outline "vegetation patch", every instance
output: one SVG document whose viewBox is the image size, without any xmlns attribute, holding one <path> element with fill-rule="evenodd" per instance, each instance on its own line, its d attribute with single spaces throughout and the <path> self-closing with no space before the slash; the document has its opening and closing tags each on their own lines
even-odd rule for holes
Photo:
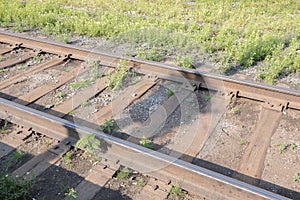
<svg viewBox="0 0 300 200">
<path fill-rule="evenodd" d="M 144 147 L 151 149 L 154 149 L 154 145 L 152 141 L 148 139 L 144 136 L 143 136 L 140 141 L 139 144 Z"/>
<path fill-rule="evenodd" d="M 33 186 L 34 180 L 23 180 L 20 178 L 14 178 L 10 175 L 2 174 L 0 174 L 0 199 L 10 200 L 25 199 L 30 199 L 30 195 L 29 197 L 30 191 L 31 191 Z"/>
<path fill-rule="evenodd" d="M 201 1 L 155 0 L 150 2 L 145 0 L 135 1 L 124 1 L 112 0 L 108 2 L 103 0 L 96 1 L 92 0 L 79 1 L 75 0 L 63 0 L 59 1 L 51 0 L 42 1 L 38 0 L 18 0 L 12 1 L 0 0 L 0 27 L 7 27 L 20 32 L 30 29 L 40 29 L 46 34 L 54 36 L 67 43 L 69 42 L 69 36 L 73 34 L 101 37 L 113 42 L 130 44 L 137 56 L 147 59 L 156 60 L 161 60 L 161 56 L 186 57 L 190 55 L 203 55 L 207 59 L 214 61 L 217 66 L 226 73 L 234 69 L 242 69 L 258 65 L 262 67 L 257 76 L 271 83 L 291 73 L 299 72 L 300 68 L 299 47 L 300 39 L 300 28 L 299 24 L 300 18 L 300 2 L 291 0 L 283 1 L 236 1 L 228 0 L 212 2 L 208 0 Z M 181 58 L 177 60 L 178 65 L 191 67 L 191 61 Z"/>
<path fill-rule="evenodd" d="M 92 159 L 96 161 L 99 160 L 100 146 L 100 140 L 95 137 L 95 134 L 88 134 L 84 136 L 79 140 L 77 141 L 76 146 L 76 147 L 84 149 L 87 156 L 91 157 Z"/>
</svg>

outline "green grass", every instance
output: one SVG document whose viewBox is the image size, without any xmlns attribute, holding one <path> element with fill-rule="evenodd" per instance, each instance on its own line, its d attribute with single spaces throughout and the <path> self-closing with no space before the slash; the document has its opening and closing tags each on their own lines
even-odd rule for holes
<svg viewBox="0 0 300 200">
<path fill-rule="evenodd" d="M 177 61 L 177 65 L 185 68 L 195 68 L 195 58 L 191 56 L 178 56 L 176 60 Z"/>
<path fill-rule="evenodd" d="M 245 1 L 221 0 L 213 1 L 206 0 L 200 1 L 158 0 L 149 1 L 143 0 L 131 2 L 114 0 L 108 2 L 103 0 L 86 0 L 82 1 L 72 0 L 47 0 L 43 1 L 35 0 L 18 0 L 12 1 L 0 0 L 0 26 L 9 27 L 20 32 L 30 28 L 38 28 L 46 34 L 63 38 L 64 42 L 69 42 L 69 36 L 73 34 L 101 37 L 119 43 L 128 43 L 138 55 L 150 60 L 161 60 L 161 56 L 188 57 L 192 54 L 203 54 L 207 58 L 214 61 L 218 66 L 226 72 L 235 68 L 240 69 L 254 66 L 261 62 L 262 69 L 258 76 L 270 83 L 291 73 L 300 72 L 300 55 L 296 50 L 299 46 L 300 28 L 299 24 L 300 18 L 300 1 L 289 0 L 271 1 L 266 0 L 258 1 Z M 182 62 L 177 63 L 183 66 L 192 66 L 184 58 Z"/>
<path fill-rule="evenodd" d="M 70 84 L 71 88 L 74 90 L 76 90 L 87 87 L 88 86 L 92 83 L 92 80 L 88 79 L 79 79 L 81 80 L 77 80 L 71 83 Z"/>
<path fill-rule="evenodd" d="M 228 111 L 230 114 L 238 114 L 240 111 L 238 107 L 234 107 L 232 108 Z"/>
<path fill-rule="evenodd" d="M 101 131 L 108 133 L 112 133 L 113 130 L 118 129 L 118 127 L 114 119 L 110 118 L 106 119 L 104 124 L 100 125 L 100 127 L 99 127 Z"/>
<path fill-rule="evenodd" d="M 10 175 L 0 174 L 0 199 L 6 200 L 31 199 L 29 195 L 31 190 L 33 186 L 34 180 L 23 180 L 19 178 L 14 178 Z"/>
<path fill-rule="evenodd" d="M 6 162 L 5 164 L 7 168 L 10 168 L 17 164 L 20 160 L 25 154 L 20 149 L 16 149 L 16 150 L 12 155 Z"/>
<path fill-rule="evenodd" d="M 168 97 L 170 97 L 174 95 L 174 91 L 172 89 L 168 88 L 167 89 L 167 93 Z"/>
<path fill-rule="evenodd" d="M 287 144 L 286 146 L 283 142 L 278 142 L 278 144 L 277 142 L 275 146 L 277 146 L 280 154 L 284 152 L 287 148 Z"/>
<path fill-rule="evenodd" d="M 65 199 L 68 200 L 77 200 L 78 198 L 78 196 L 74 188 L 71 188 L 67 190 L 68 191 L 64 193 Z"/>
<path fill-rule="evenodd" d="M 175 195 L 173 196 L 181 197 L 184 193 L 181 188 L 180 185 L 181 184 L 175 183 L 177 184 L 173 185 L 169 193 L 169 195 Z"/>
<path fill-rule="evenodd" d="M 63 157 L 65 162 L 67 166 L 72 167 L 73 166 L 72 159 L 72 153 L 70 152 L 66 152 L 68 153 L 65 153 Z"/>
<path fill-rule="evenodd" d="M 116 177 L 118 179 L 128 179 L 130 175 L 130 173 L 129 169 L 125 168 L 121 168 L 123 169 L 119 169 L 117 172 Z"/>
<path fill-rule="evenodd" d="M 297 173 L 293 178 L 294 181 L 300 183 L 300 173 Z"/>
<path fill-rule="evenodd" d="M 144 136 L 143 136 L 140 141 L 139 144 L 144 147 L 151 149 L 154 149 L 154 145 L 152 141 L 148 139 Z"/>
<path fill-rule="evenodd" d="M 0 69 L 0 74 L 6 72 L 8 70 L 6 69 Z"/>
<path fill-rule="evenodd" d="M 0 126 L 1 124 L 0 130 L 0 134 L 8 134 L 9 133 L 8 126 L 8 121 L 7 120 L 3 120 L 2 122 L 1 120 Z"/>
<path fill-rule="evenodd" d="M 108 88 L 112 89 L 113 90 L 117 90 L 121 88 L 123 83 L 123 81 L 129 74 L 127 65 L 127 61 L 121 61 L 119 65 L 116 67 L 117 68 L 106 76 L 108 76 L 108 80 L 107 84 Z"/>
<path fill-rule="evenodd" d="M 56 97 L 60 99 L 64 99 L 66 96 L 66 94 L 62 92 L 58 92 L 56 95 Z"/>
<path fill-rule="evenodd" d="M 95 137 L 95 134 L 86 134 L 88 135 L 84 135 L 81 139 L 77 141 L 76 146 L 76 147 L 84 149 L 86 154 L 94 160 L 96 161 L 99 160 L 98 155 L 100 152 L 100 140 Z"/>
<path fill-rule="evenodd" d="M 241 146 L 245 146 L 246 145 L 250 143 L 246 140 L 241 140 L 240 143 Z"/>
</svg>

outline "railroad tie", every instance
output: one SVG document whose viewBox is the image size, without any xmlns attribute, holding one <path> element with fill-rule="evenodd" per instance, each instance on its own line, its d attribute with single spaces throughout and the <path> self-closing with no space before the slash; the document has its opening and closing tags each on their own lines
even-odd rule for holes
<svg viewBox="0 0 300 200">
<path fill-rule="evenodd" d="M 282 113 L 277 111 L 262 107 L 260 115 L 254 131 L 250 139 L 249 144 L 244 154 L 243 153 L 242 161 L 239 167 L 238 172 L 242 174 L 241 176 L 246 175 L 252 178 L 241 178 L 252 184 L 258 185 L 262 175 L 264 167 L 264 163 L 268 147 L 269 147 L 271 139 L 279 124 L 282 114 Z M 238 178 L 241 175 L 237 175 Z"/>
<path fill-rule="evenodd" d="M 207 140 L 210 136 L 219 122 L 219 121 L 226 111 L 226 103 L 224 99 L 218 96 L 213 96 L 211 99 L 211 107 L 209 112 L 199 113 L 196 120 L 190 125 L 189 129 L 184 136 L 181 143 L 177 146 L 185 151 L 178 151 L 184 153 L 180 158 L 188 162 L 192 162 L 199 153 L 204 146 Z M 186 149 L 187 144 L 190 146 Z"/>
<path fill-rule="evenodd" d="M 3 136 L 3 137 L 0 141 L 0 158 L 1 158 L 7 155 L 11 152 L 17 148 L 22 144 L 23 144 L 23 139 L 27 136 L 23 134 L 16 130 L 8 134 Z"/>
<path fill-rule="evenodd" d="M 13 46 L 8 46 L 6 47 L 5 47 L 1 49 L 0 50 L 0 55 L 2 55 L 10 52 L 16 48 Z"/>
<path fill-rule="evenodd" d="M 18 176 L 18 177 L 22 176 L 26 179 L 27 178 L 32 178 L 33 176 L 37 176 L 41 174 L 52 165 L 58 161 L 64 153 L 65 153 L 70 149 L 70 145 L 63 142 L 61 142 L 57 145 L 52 145 L 49 149 L 33 158 L 17 169 L 11 174 L 14 176 Z"/>
<path fill-rule="evenodd" d="M 55 66 L 60 64 L 64 62 L 63 59 L 55 57 L 51 60 L 48 61 L 34 66 L 28 70 L 22 73 L 16 75 L 10 78 L 0 82 L 0 88 L 1 90 L 14 84 L 20 82 L 24 80 L 26 80 L 27 76 L 26 78 L 27 75 L 35 73 Z"/>
<path fill-rule="evenodd" d="M 80 73 L 82 71 L 80 66 L 78 66 L 71 69 L 71 72 L 66 75 L 62 75 L 56 78 L 56 82 L 52 84 L 47 84 L 37 88 L 33 90 L 14 100 L 14 102 L 25 105 L 27 105 L 35 101 L 48 93 L 52 91 L 71 80 L 75 78 L 78 72 Z"/>
<path fill-rule="evenodd" d="M 52 109 L 45 112 L 53 113 L 52 112 L 52 111 L 56 111 L 55 115 L 59 117 L 62 117 L 66 115 L 70 112 L 78 107 L 84 102 L 90 99 L 94 96 L 106 89 L 106 77 L 102 77 L 102 78 L 97 80 L 96 83 L 96 84 L 88 86 L 88 87 L 74 95 L 73 97 L 66 100 L 57 106 L 56 106 Z"/>
<path fill-rule="evenodd" d="M 92 167 L 92 168 L 90 172 L 85 178 L 85 179 L 80 182 L 75 189 L 78 195 L 78 199 L 86 200 L 91 199 L 104 187 L 107 182 L 111 179 L 115 172 L 116 171 L 102 164 L 97 164 Z"/>
<path fill-rule="evenodd" d="M 159 180 L 155 179 L 151 177 L 150 179 L 140 192 L 136 195 L 136 199 L 145 199 L 157 200 L 166 199 L 170 190 L 172 187 L 172 185 L 168 184 L 167 184 Z"/>
<path fill-rule="evenodd" d="M 98 124 L 102 124 L 104 123 L 106 119 L 113 117 L 113 115 L 117 115 L 125 109 L 144 94 L 155 85 L 157 84 L 157 79 L 149 78 L 151 79 L 143 79 L 139 82 L 129 87 L 115 99 L 96 113 L 95 112 L 95 117 L 97 121 Z"/>
<path fill-rule="evenodd" d="M 25 55 L 23 55 L 19 57 L 12 59 L 0 62 L 0 69 L 8 68 L 15 65 L 25 62 L 34 56 L 34 53 L 30 53 L 32 52 L 29 53 Z"/>
</svg>

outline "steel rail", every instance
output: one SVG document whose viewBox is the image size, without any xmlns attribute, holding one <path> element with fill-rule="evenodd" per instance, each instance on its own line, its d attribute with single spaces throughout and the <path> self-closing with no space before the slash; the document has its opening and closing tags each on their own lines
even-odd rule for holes
<svg viewBox="0 0 300 200">
<path fill-rule="evenodd" d="M 288 108 L 293 109 L 300 110 L 300 92 L 294 90 L 277 87 L 254 82 L 227 77 L 191 69 L 186 69 L 171 65 L 150 61 L 143 60 L 130 57 L 122 56 L 117 55 L 101 51 L 87 49 L 80 47 L 76 47 L 69 45 L 30 37 L 17 34 L 0 31 L 0 38 L 1 42 L 7 43 L 12 45 L 17 44 L 21 47 L 28 48 L 55 54 L 64 57 L 68 57 L 81 60 L 94 59 L 101 60 L 101 64 L 108 66 L 115 67 L 122 60 L 127 60 L 130 66 L 134 67 L 137 71 L 145 74 L 150 73 L 164 79 L 169 79 L 173 81 L 184 82 L 194 81 L 194 83 L 201 87 L 219 91 L 227 95 L 235 95 L 239 97 L 243 97 L 265 103 L 268 107 L 281 111 Z"/>
<path fill-rule="evenodd" d="M 118 160 L 119 163 L 138 171 L 158 178 L 166 181 L 170 180 L 174 182 L 180 181 L 184 189 L 194 192 L 208 198 L 217 199 L 278 199 L 289 199 L 279 195 L 220 174 L 166 155 L 120 139 L 89 128 L 42 112 L 4 99 L 0 97 L 0 117 L 11 122 L 31 129 L 62 141 L 74 144 L 78 140 L 78 136 L 86 134 L 95 133 L 101 141 L 102 157 L 109 160 Z"/>
</svg>

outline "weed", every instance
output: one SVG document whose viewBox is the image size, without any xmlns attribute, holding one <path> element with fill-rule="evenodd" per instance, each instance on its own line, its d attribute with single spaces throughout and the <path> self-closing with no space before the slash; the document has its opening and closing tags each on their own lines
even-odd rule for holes
<svg viewBox="0 0 300 200">
<path fill-rule="evenodd" d="M 283 153 L 287 148 L 287 145 L 283 144 L 285 143 L 279 142 L 275 145 L 278 147 L 279 151 L 279 153 Z"/>
<path fill-rule="evenodd" d="M 16 149 L 16 150 L 5 164 L 7 168 L 10 168 L 17 164 L 21 158 L 25 155 L 20 149 Z"/>
<path fill-rule="evenodd" d="M 148 139 L 144 136 L 143 136 L 140 141 L 139 144 L 144 147 L 151 149 L 154 149 L 154 145 L 152 141 Z"/>
<path fill-rule="evenodd" d="M 229 112 L 231 114 L 238 114 L 239 112 L 239 108 L 238 107 L 234 107 L 230 109 Z"/>
<path fill-rule="evenodd" d="M 293 175 L 293 179 L 295 182 L 299 182 L 300 184 L 300 173 L 297 173 L 294 177 Z"/>
<path fill-rule="evenodd" d="M 19 70 L 25 70 L 29 67 L 26 65 L 18 65 L 17 68 Z"/>
<path fill-rule="evenodd" d="M 290 143 L 290 148 L 291 150 L 295 150 L 297 147 L 298 146 L 294 143 L 292 143 L 291 145 Z"/>
<path fill-rule="evenodd" d="M 241 146 L 247 145 L 249 142 L 246 140 L 241 140 L 240 143 Z"/>
<path fill-rule="evenodd" d="M 92 83 L 92 80 L 86 79 L 80 79 L 82 80 L 71 82 L 73 83 L 70 83 L 71 88 L 74 90 L 75 90 L 87 87 L 89 85 Z"/>
<path fill-rule="evenodd" d="M 190 56 L 180 56 L 176 58 L 177 65 L 178 65 L 185 68 L 195 68 L 195 58 Z"/>
<path fill-rule="evenodd" d="M 72 154 L 69 152 L 66 153 L 66 155 L 65 153 L 63 157 L 67 165 L 67 166 L 72 167 L 73 166 L 72 159 Z"/>
<path fill-rule="evenodd" d="M 68 112 L 67 115 L 74 115 L 75 114 L 75 110 L 72 110 Z"/>
<path fill-rule="evenodd" d="M 8 126 L 8 121 L 6 120 L 2 121 L 1 121 L 0 125 L 1 123 L 0 133 L 3 134 L 8 134 L 9 132 L 8 128 L 7 130 Z M 3 121 L 3 125 L 2 123 Z"/>
<path fill-rule="evenodd" d="M 128 65 L 127 61 L 121 61 L 121 63 L 116 67 L 115 71 L 108 74 L 108 80 L 107 85 L 109 89 L 115 90 L 121 88 L 123 80 L 127 77 L 128 73 L 128 69 L 127 65 Z"/>
<path fill-rule="evenodd" d="M 147 184 L 146 183 L 142 178 L 138 178 L 137 182 L 137 186 L 142 187 L 143 187 Z"/>
<path fill-rule="evenodd" d="M 137 56 L 135 57 L 142 58 L 148 60 L 155 61 L 159 62 L 160 61 L 164 58 L 163 57 L 162 53 L 155 49 L 152 49 L 148 51 L 140 50 L 137 51 Z"/>
<path fill-rule="evenodd" d="M 36 55 L 32 58 L 36 61 L 42 60 L 41 59 L 41 54 L 37 53 L 39 54 L 34 54 Z"/>
<path fill-rule="evenodd" d="M 95 139 L 95 134 L 88 134 L 84 136 L 79 140 L 77 141 L 76 146 L 76 147 L 81 148 L 83 148 L 89 157 L 90 157 L 94 160 L 98 160 L 98 158 L 97 157 L 100 152 L 100 140 L 96 138 Z"/>
<path fill-rule="evenodd" d="M 0 55 L 0 62 L 4 60 L 3 56 Z"/>
<path fill-rule="evenodd" d="M 66 96 L 67 95 L 62 92 L 58 92 L 60 93 L 57 93 L 56 97 L 60 99 L 64 99 Z"/>
<path fill-rule="evenodd" d="M 6 72 L 8 70 L 6 69 L 0 69 L 0 74 Z"/>
<path fill-rule="evenodd" d="M 202 100 L 203 98 L 204 103 L 205 102 L 211 101 L 210 100 L 212 97 L 208 94 L 207 95 L 203 95 Z"/>
<path fill-rule="evenodd" d="M 70 188 L 64 195 L 65 195 L 65 199 L 70 200 L 77 200 L 78 198 L 78 196 L 74 188 Z"/>
<path fill-rule="evenodd" d="M 230 0 L 212 2 L 208 0 L 198 1 L 193 1 L 193 6 L 185 1 L 161 1 L 156 0 L 150 1 L 143 0 L 127 2 L 128 1 L 111 0 L 109 5 L 105 0 L 94 1 L 90 0 L 78 1 L 74 0 L 62 1 L 41 1 L 37 0 L 17 1 L 12 2 L 5 0 L 0 0 L 0 27 L 11 27 L 15 30 L 22 31 L 26 28 L 37 28 L 49 35 L 56 35 L 63 38 L 64 42 L 69 42 L 69 36 L 73 34 L 91 36 L 96 36 L 113 41 L 128 43 L 133 49 L 141 46 L 152 53 L 145 52 L 146 57 L 157 59 L 160 53 L 186 56 L 193 52 L 198 52 L 202 48 L 206 53 L 215 56 L 215 62 L 225 66 L 229 71 L 232 66 L 240 68 L 250 67 L 261 61 L 264 66 L 263 77 L 266 81 L 271 83 L 275 80 L 290 73 L 294 73 L 300 69 L 300 56 L 296 50 L 299 46 L 299 12 L 295 8 L 299 6 L 299 1 L 246 1 L 234 2 Z M 181 65 L 191 67 L 190 61 L 178 61 Z M 177 60 L 186 60 L 181 58 Z"/>
<path fill-rule="evenodd" d="M 130 172 L 128 168 L 121 168 L 123 169 L 119 169 L 117 172 L 116 178 L 119 179 L 128 179 L 130 175 Z"/>
<path fill-rule="evenodd" d="M 100 130 L 107 133 L 112 133 L 113 130 L 118 128 L 118 127 L 115 121 L 113 120 L 115 119 L 109 118 L 107 119 L 106 119 L 104 124 L 100 126 Z"/>
<path fill-rule="evenodd" d="M 25 199 L 30 199 L 30 197 L 29 195 L 33 185 L 34 181 L 35 180 L 23 180 L 19 178 L 14 178 L 10 175 L 8 175 L 0 174 L 0 199 L 6 200 Z"/>
<path fill-rule="evenodd" d="M 86 107 L 90 105 L 91 104 L 90 101 L 87 100 L 81 103 L 82 108 L 83 107 Z"/>
<path fill-rule="evenodd" d="M 174 91 L 173 90 L 168 88 L 167 90 L 167 94 L 169 98 L 170 97 L 174 95 Z"/>
<path fill-rule="evenodd" d="M 177 196 L 179 196 L 179 197 L 183 195 L 183 192 L 180 186 L 180 184 L 176 183 L 177 184 L 173 185 L 169 193 L 169 194 Z"/>
</svg>

